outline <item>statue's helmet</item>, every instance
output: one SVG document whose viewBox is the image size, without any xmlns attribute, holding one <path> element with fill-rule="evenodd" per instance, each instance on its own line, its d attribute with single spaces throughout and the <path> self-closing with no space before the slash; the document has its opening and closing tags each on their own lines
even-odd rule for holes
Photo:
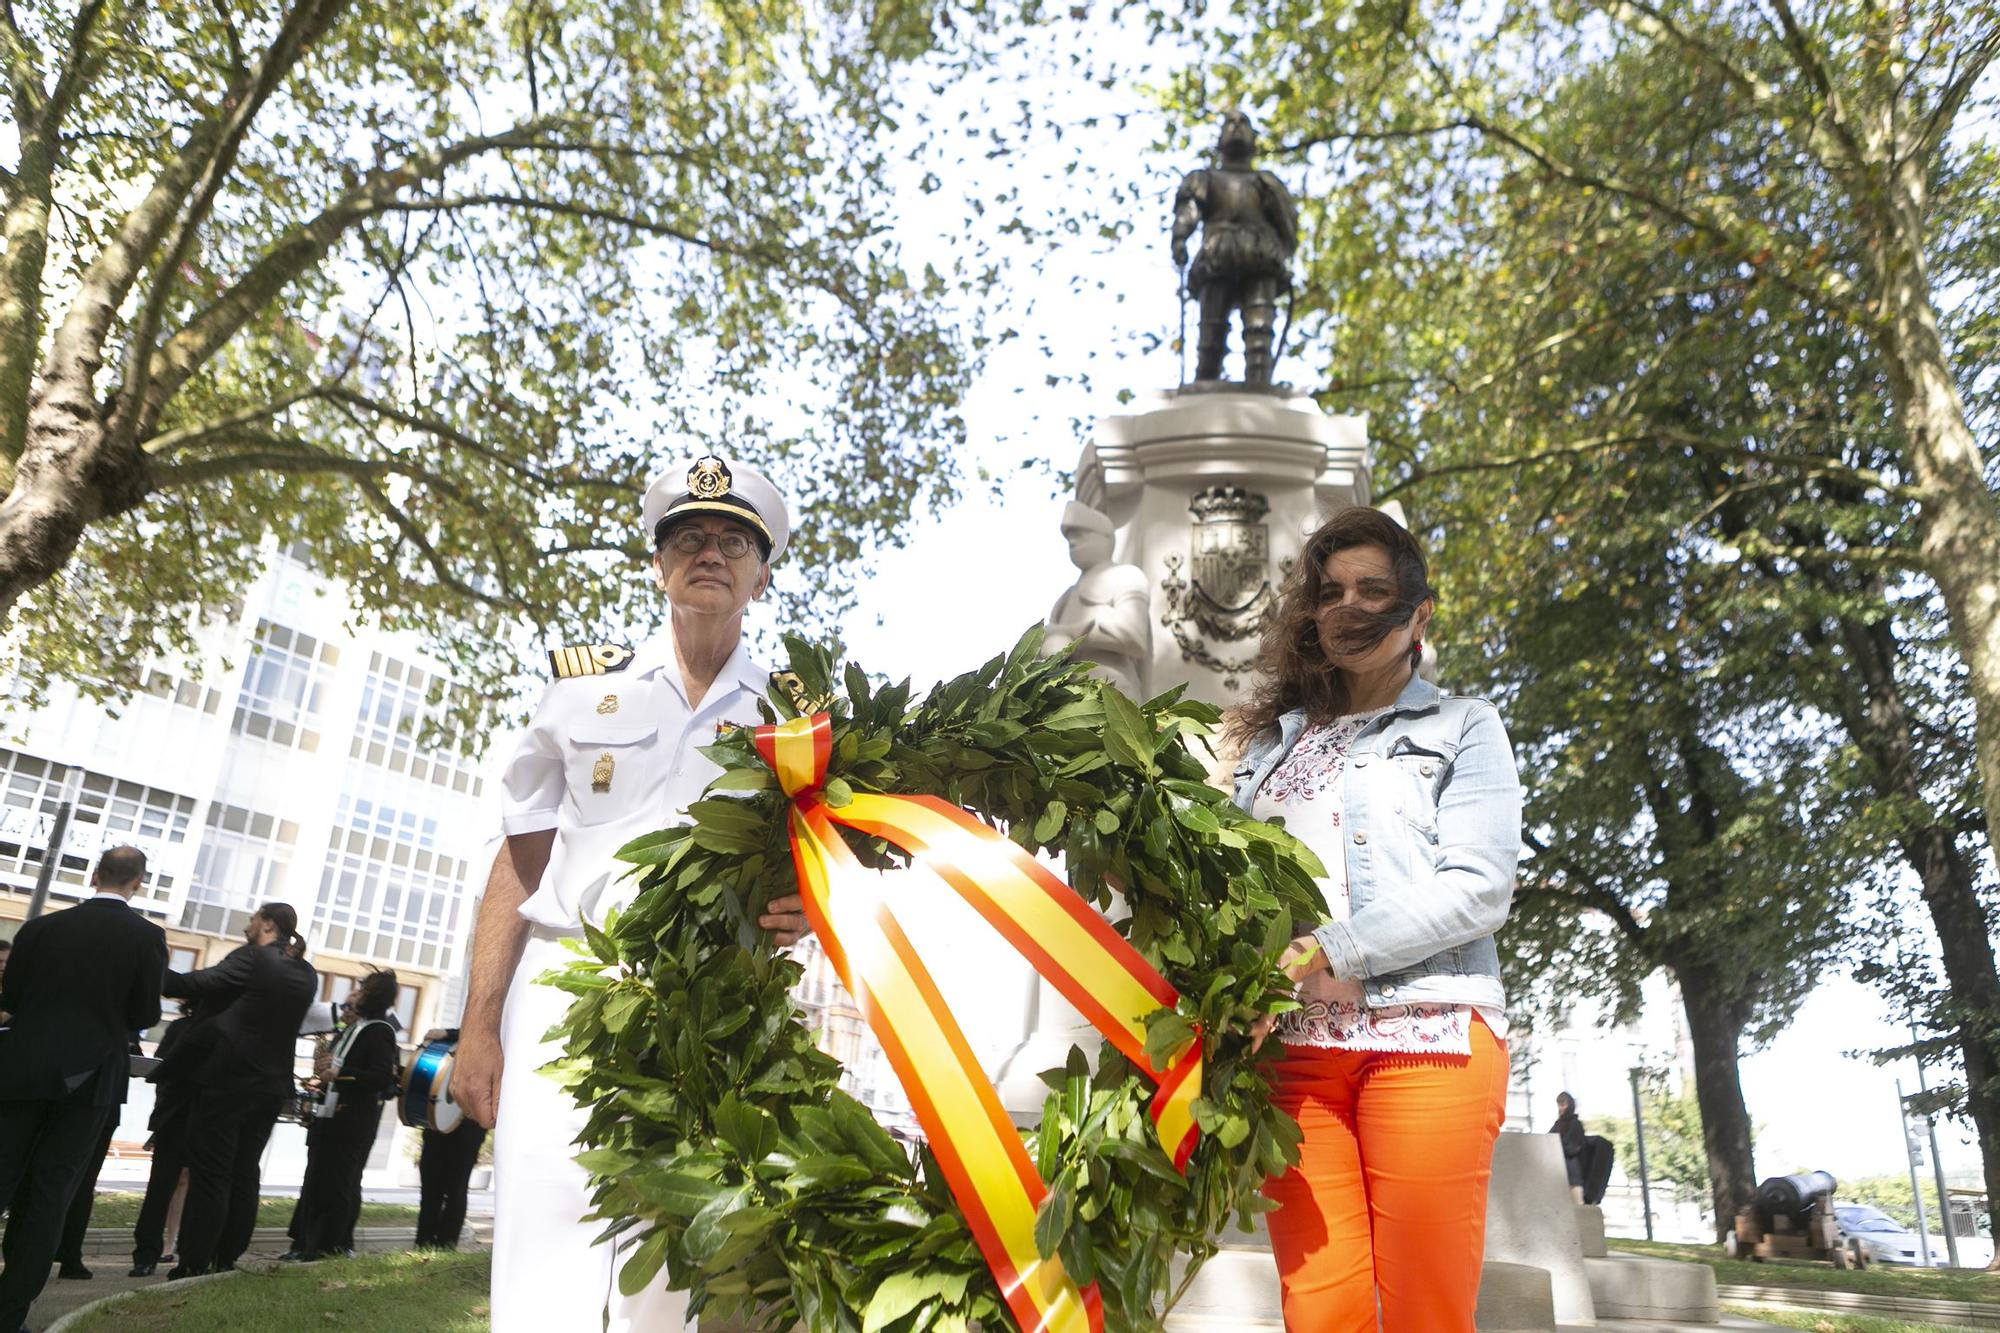
<svg viewBox="0 0 2000 1333">
<path fill-rule="evenodd" d="M 1256 155 L 1258 145 L 1255 128 L 1247 114 L 1240 110 L 1231 110 L 1225 114 L 1217 145 L 1218 156 L 1225 161 L 1247 161 Z"/>
</svg>

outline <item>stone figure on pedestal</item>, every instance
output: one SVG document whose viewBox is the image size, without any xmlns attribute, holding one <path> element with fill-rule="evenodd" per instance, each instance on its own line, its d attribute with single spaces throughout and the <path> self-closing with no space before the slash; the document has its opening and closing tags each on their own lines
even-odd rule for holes
<svg viewBox="0 0 2000 1333">
<path fill-rule="evenodd" d="M 1273 384 L 1274 360 L 1273 335 L 1277 297 L 1290 290 L 1290 263 L 1298 238 L 1296 206 L 1285 186 L 1272 173 L 1254 168 L 1258 140 L 1247 116 L 1234 110 L 1223 119 L 1215 166 L 1190 173 L 1181 183 L 1173 205 L 1172 252 L 1176 267 L 1186 269 L 1184 289 L 1200 303 L 1196 382 L 1221 380 L 1231 310 L 1241 310 L 1245 361 L 1244 385 L 1267 388 Z M 1201 247 L 1189 268 L 1187 242 L 1198 225 L 1202 231 Z"/>
<path fill-rule="evenodd" d="M 1094 675 L 1136 699 L 1146 698 L 1145 667 L 1151 657 L 1150 600 L 1145 572 L 1136 566 L 1113 562 L 1114 525 L 1105 514 L 1081 503 L 1071 502 L 1064 512 L 1061 528 L 1069 543 L 1071 559 L 1081 573 L 1077 582 L 1058 599 L 1047 621 L 1044 651 L 1052 655 L 1068 652 L 1097 666 Z"/>
</svg>

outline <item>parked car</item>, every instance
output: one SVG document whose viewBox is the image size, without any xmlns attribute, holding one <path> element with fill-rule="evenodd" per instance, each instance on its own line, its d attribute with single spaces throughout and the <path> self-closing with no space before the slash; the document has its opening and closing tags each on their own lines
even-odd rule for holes
<svg viewBox="0 0 2000 1333">
<path fill-rule="evenodd" d="M 1857 1242 L 1866 1253 L 1869 1263 L 1918 1265 L 1921 1261 L 1918 1235 L 1879 1209 L 1869 1205 L 1837 1205 L 1834 1210 L 1836 1219 L 1844 1235 Z"/>
</svg>

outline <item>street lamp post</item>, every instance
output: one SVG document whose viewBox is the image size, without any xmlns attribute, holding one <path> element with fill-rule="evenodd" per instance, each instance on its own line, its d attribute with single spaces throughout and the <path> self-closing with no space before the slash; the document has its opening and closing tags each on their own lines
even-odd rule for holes
<svg viewBox="0 0 2000 1333">
<path fill-rule="evenodd" d="M 1935 1117 L 1927 1112 L 1924 1117 L 1937 1192 L 1937 1197 L 1946 1247 L 1948 1265 L 1956 1270 L 1960 1265 L 1959 1254 L 1954 1229 L 1945 1172 L 1938 1149 Z M 1927 1092 L 1923 1061 L 1917 1053 L 1916 1063 L 1919 1094 Z M 1916 1026 L 1912 1023 L 1913 1044 L 1917 1039 Z"/>
<path fill-rule="evenodd" d="M 1640 1092 L 1641 1069 L 1635 1067 L 1630 1070 L 1633 1101 L 1635 1138 L 1642 1196 L 1642 1205 L 1646 1238 L 1650 1243 L 1654 1238 L 1653 1216 L 1650 1201 L 1650 1190 L 1645 1145 L 1644 1126 Z"/>
<path fill-rule="evenodd" d="M 1927 1214 L 1922 1196 L 1918 1170 L 1921 1154 L 1920 1143 L 1911 1135 L 1901 1083 L 1899 1078 L 1895 1083 L 1898 1102 L 1899 1118 L 1908 1155 L 1909 1173 L 1916 1213 L 1920 1263 L 1925 1267 L 1930 1267 Z"/>
<path fill-rule="evenodd" d="M 24 919 L 31 920 L 41 915 L 44 910 L 57 864 L 60 859 L 73 806 L 68 800 L 59 804 L 46 845 L 36 881 Z"/>
</svg>

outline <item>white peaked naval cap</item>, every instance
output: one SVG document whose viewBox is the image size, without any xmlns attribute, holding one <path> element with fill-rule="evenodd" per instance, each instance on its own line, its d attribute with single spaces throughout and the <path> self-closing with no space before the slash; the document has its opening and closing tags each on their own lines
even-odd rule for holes
<svg viewBox="0 0 2000 1333">
<path fill-rule="evenodd" d="M 790 520 L 785 501 L 776 487 L 761 473 L 746 465 L 711 454 L 677 461 L 666 468 L 648 486 L 642 504 L 642 526 L 648 540 L 657 550 L 667 520 L 686 515 L 708 513 L 735 519 L 764 539 L 767 561 L 775 561 L 785 549 L 790 535 Z"/>
</svg>

